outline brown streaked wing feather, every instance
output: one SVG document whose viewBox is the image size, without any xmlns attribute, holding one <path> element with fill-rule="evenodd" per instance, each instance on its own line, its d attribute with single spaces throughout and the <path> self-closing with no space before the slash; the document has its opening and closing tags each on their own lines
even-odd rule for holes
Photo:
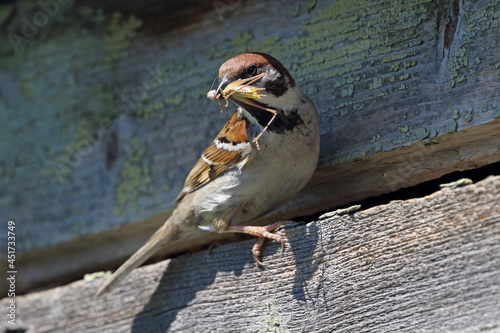
<svg viewBox="0 0 500 333">
<path fill-rule="evenodd" d="M 247 135 L 247 131 L 248 121 L 241 116 L 236 110 L 235 112 L 223 128 L 217 137 L 220 141 L 225 142 L 231 142 L 236 144 L 244 142 L 250 142 Z"/>
<path fill-rule="evenodd" d="M 202 155 L 204 157 L 198 160 L 189 174 L 185 182 L 184 187 L 174 202 L 179 202 L 186 194 L 194 191 L 208 183 L 215 178 L 233 167 L 245 159 L 250 151 L 246 150 L 227 150 L 222 148 L 218 148 L 213 141 L 206 149 Z M 224 143 L 229 145 L 243 143 L 249 143 L 248 137 L 246 131 L 248 123 L 246 119 L 242 118 L 238 112 L 235 112 L 229 120 L 216 138 L 220 143 Z M 210 163 L 205 162 L 207 159 Z"/>
</svg>

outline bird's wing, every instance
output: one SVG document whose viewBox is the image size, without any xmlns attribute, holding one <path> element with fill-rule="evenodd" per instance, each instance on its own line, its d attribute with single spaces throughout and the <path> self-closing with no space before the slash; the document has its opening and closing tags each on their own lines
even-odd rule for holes
<svg viewBox="0 0 500 333">
<path fill-rule="evenodd" d="M 252 148 L 247 135 L 247 128 L 250 122 L 242 116 L 241 112 L 235 111 L 235 112 L 212 143 L 206 149 L 189 174 L 185 182 L 184 187 L 174 202 L 179 202 L 186 194 L 194 191 L 208 183 L 220 175 L 235 167 L 240 167 L 247 162 Z"/>
</svg>

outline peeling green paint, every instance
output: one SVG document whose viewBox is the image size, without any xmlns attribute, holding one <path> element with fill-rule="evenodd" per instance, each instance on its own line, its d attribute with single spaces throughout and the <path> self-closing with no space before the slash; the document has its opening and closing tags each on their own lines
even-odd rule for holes
<svg viewBox="0 0 500 333">
<path fill-rule="evenodd" d="M 353 95 L 355 87 L 353 84 L 348 84 L 350 85 L 343 86 L 341 92 L 341 96 L 344 97 L 348 97 Z"/>
<path fill-rule="evenodd" d="M 473 120 L 473 116 L 474 112 L 473 108 L 469 108 L 465 110 L 463 119 L 467 122 L 471 122 Z"/>
<path fill-rule="evenodd" d="M 110 66 L 114 61 L 129 57 L 128 47 L 136 35 L 135 30 L 141 26 L 142 22 L 133 16 L 126 18 L 123 17 L 121 13 L 114 13 L 111 18 L 107 27 L 107 32 L 104 36 L 104 47 L 106 54 L 101 60 L 102 63 Z"/>
<path fill-rule="evenodd" d="M 448 66 L 451 86 L 454 87 L 461 83 L 466 81 L 471 76 L 477 73 L 482 62 L 480 58 L 476 55 L 477 51 L 477 47 L 474 42 L 478 35 L 484 31 L 500 26 L 500 12 L 498 8 L 500 5 L 500 1 L 494 0 L 486 3 L 482 6 L 471 6 L 471 8 L 465 8 L 462 16 L 460 29 L 464 33 L 459 41 L 459 45 L 449 58 Z M 469 68 L 469 66 L 474 66 L 474 68 Z"/>
<path fill-rule="evenodd" d="M 383 82 L 381 78 L 375 77 L 371 83 L 370 82 L 369 88 L 370 90 L 380 88 L 382 86 Z"/>
<path fill-rule="evenodd" d="M 276 50 L 276 45 L 279 45 L 280 41 L 278 36 L 270 36 L 270 37 L 263 39 L 256 40 L 250 43 L 249 46 L 249 50 L 258 50 L 265 53 L 271 53 L 276 54 L 277 57 L 279 57 L 279 52 L 275 52 Z M 241 49 L 241 53 L 248 50 Z"/>
<path fill-rule="evenodd" d="M 149 186 L 152 182 L 148 162 L 145 158 L 147 157 L 147 146 L 146 141 L 138 137 L 134 137 L 128 141 L 129 150 L 127 156 L 121 167 L 120 176 L 120 180 L 121 180 L 115 190 L 116 205 L 114 209 L 114 215 L 125 215 L 128 213 L 132 213 L 137 212 L 139 207 L 137 200 L 141 195 L 147 195 Z"/>
<path fill-rule="evenodd" d="M 406 58 L 418 55 L 418 52 L 416 51 L 406 51 L 408 52 L 403 52 L 395 54 L 389 56 L 385 56 L 382 61 L 385 63 L 389 63 L 393 62 L 397 60 L 402 60 Z"/>
<path fill-rule="evenodd" d="M 400 82 L 401 81 L 402 81 L 406 80 L 410 78 L 410 74 L 407 73 L 402 75 L 399 77 Z"/>
<path fill-rule="evenodd" d="M 456 121 L 452 120 L 450 123 L 445 126 L 445 133 L 449 133 L 456 132 L 458 127 L 458 125 Z"/>
<path fill-rule="evenodd" d="M 74 8 L 79 19 L 61 14 L 57 19 L 62 25 L 45 30 L 30 43 L 30 52 L 22 57 L 4 56 L 4 48 L 0 48 L 2 71 L 19 74 L 19 92 L 23 108 L 20 112 L 0 95 L 0 123 L 8 123 L 15 131 L 32 131 L 32 137 L 22 135 L 17 138 L 19 146 L 38 148 L 34 154 L 17 154 L 9 144 L 8 134 L 1 133 L 0 186 L 7 187 L 6 179 L 21 179 L 38 173 L 45 188 L 62 193 L 69 192 L 78 163 L 71 163 L 73 153 L 84 146 L 86 136 L 82 133 L 91 133 L 99 127 L 99 121 L 114 117 L 117 96 L 135 88 L 137 93 L 128 114 L 139 125 L 144 119 L 168 117 L 174 113 L 197 114 L 204 111 L 185 108 L 191 101 L 202 101 L 216 72 L 207 72 L 207 68 L 231 56 L 244 51 L 255 50 L 270 53 L 281 59 L 307 93 L 313 95 L 318 92 L 317 98 L 325 104 L 319 110 L 322 120 L 334 121 L 336 116 L 365 115 L 358 111 L 394 97 L 403 101 L 406 96 L 415 96 L 422 92 L 420 70 L 433 62 L 432 51 L 438 43 L 433 39 L 436 4 L 430 0 L 405 1 L 401 0 L 379 2 L 338 0 L 328 4 L 312 1 L 295 6 L 291 12 L 283 7 L 284 15 L 291 14 L 295 29 L 266 32 L 266 27 L 254 29 L 249 25 L 242 32 L 236 24 L 233 37 L 226 31 L 222 41 L 211 48 L 201 47 L 203 60 L 198 63 L 199 55 L 191 56 L 183 45 L 171 44 L 185 54 L 178 57 L 163 53 L 159 57 L 153 52 L 173 50 L 151 45 L 151 54 L 138 48 L 154 40 L 164 41 L 163 36 L 140 35 L 137 30 L 143 25 L 139 19 L 118 13 L 110 15 L 89 7 Z M 445 67 L 443 73 L 450 76 L 454 86 L 464 86 L 463 82 L 473 83 L 482 78 L 477 74 L 500 75 L 500 62 L 477 52 L 481 49 L 474 41 L 499 25 L 498 1 L 487 0 L 487 5 L 464 2 L 475 9 L 464 8 L 462 24 L 449 52 L 450 68 Z M 370 155 L 398 144 L 409 144 L 413 140 L 437 136 L 438 132 L 424 123 L 413 124 L 414 111 L 403 111 L 396 114 L 384 131 L 396 131 L 396 138 L 388 142 L 386 134 L 365 137 L 363 147 L 358 151 L 339 154 L 334 163 L 340 163 Z M 148 165 L 145 156 L 133 163 L 133 150 L 146 151 L 147 146 L 133 141 L 120 142 L 120 148 L 130 148 L 114 167 L 125 168 L 118 174 L 125 184 L 121 189 L 117 184 L 114 195 L 116 200 L 115 214 L 122 215 L 141 206 L 143 197 L 132 184 L 147 184 L 151 172 L 143 165 Z M 136 51 L 138 61 L 158 63 L 156 79 L 145 85 L 141 82 L 148 70 L 123 73 L 130 68 L 122 65 L 133 60 Z M 459 118 L 450 117 L 450 109 L 458 106 L 442 107 L 444 116 L 449 123 L 445 130 L 452 132 L 467 122 L 472 122 L 474 113 L 461 108 Z M 500 116 L 498 105 L 481 109 L 483 119 Z M 52 162 L 59 162 L 67 183 L 54 182 L 55 174 Z M 21 198 L 17 193 L 1 198 L 0 206 L 19 202 Z M 131 81 L 122 83 L 112 78 L 118 74 Z M 35 6 L 37 2 L 29 0 L 18 3 Z M 439 134 L 443 134 L 444 125 L 439 124 Z M 497 42 L 493 40 L 491 45 L 484 46 L 485 51 Z M 214 108 L 205 112 L 218 112 L 215 104 Z M 148 186 L 139 190 L 147 194 Z M 419 112 L 426 112 L 425 105 Z M 62 126 L 58 119 L 65 119 Z"/>
<path fill-rule="evenodd" d="M 409 68 L 413 67 L 417 65 L 417 61 L 416 60 L 412 60 L 410 61 L 404 61 L 403 64 L 404 68 Z"/>
<path fill-rule="evenodd" d="M 236 35 L 233 40 L 233 44 L 234 44 L 237 46 L 241 45 L 245 45 L 245 44 L 250 41 L 255 37 L 248 31 L 246 31 Z"/>
<path fill-rule="evenodd" d="M 250 331 L 260 331 L 267 332 L 282 333 L 289 332 L 286 325 L 291 319 L 291 315 L 286 315 L 279 310 L 273 302 L 269 301 L 263 304 L 262 312 L 260 310 L 261 315 L 260 319 L 256 322 L 259 325 L 255 329 L 249 328 Z"/>
<path fill-rule="evenodd" d="M 318 93 L 318 89 L 317 86 L 314 85 L 307 88 L 306 93 L 308 95 L 314 95 Z"/>
<path fill-rule="evenodd" d="M 451 86 L 453 87 L 457 83 L 462 82 L 466 80 L 465 74 L 461 74 L 460 70 L 466 68 L 469 63 L 467 50 L 465 46 L 461 46 L 455 53 L 453 57 L 451 57 L 448 63 L 448 67 L 450 71 Z"/>
<path fill-rule="evenodd" d="M 284 40 L 281 44 L 282 50 L 302 50 L 301 67 L 307 69 L 306 75 L 314 74 L 314 80 L 335 79 L 330 99 L 332 103 L 329 112 L 336 112 L 340 115 L 345 115 L 352 111 L 361 110 L 369 101 L 383 97 L 393 92 L 409 89 L 411 84 L 402 84 L 389 90 L 383 90 L 384 85 L 391 85 L 398 79 L 411 82 L 412 78 L 407 72 L 396 76 L 386 76 L 386 72 L 417 66 L 417 61 L 413 58 L 419 55 L 419 51 L 414 48 L 423 42 L 415 37 L 415 30 L 422 22 L 422 14 L 427 13 L 429 1 L 423 0 L 415 2 L 412 6 L 396 5 L 390 7 L 399 9 L 392 11 L 381 11 L 377 8 L 364 3 L 356 3 L 344 0 L 335 2 L 319 9 L 315 16 L 303 24 L 304 37 Z M 365 92 L 367 88 L 375 93 L 357 95 L 356 101 L 349 100 L 357 90 Z M 387 34 L 388 25 L 397 26 L 402 33 Z M 372 67 L 371 82 L 366 82 L 366 73 L 358 73 Z M 366 28 L 364 18 L 370 16 L 370 28 Z M 362 63 L 366 58 L 373 59 L 368 67 Z M 300 69 L 292 67 L 295 75 L 302 76 Z M 321 48 L 322 52 L 312 52 Z M 405 22 L 404 26 L 401 25 L 401 20 Z M 368 33 L 371 38 L 366 38 Z"/>
<path fill-rule="evenodd" d="M 325 52 L 319 52 L 321 59 L 315 59 L 308 71 L 319 74 L 319 79 L 337 77 L 337 81 L 334 88 L 343 87 L 338 92 L 338 98 L 349 98 L 356 89 L 356 84 L 346 81 L 343 76 L 352 74 L 361 69 L 361 61 L 369 54 L 372 59 L 379 55 L 383 56 L 382 63 L 386 63 L 393 71 L 397 71 L 399 64 L 393 63 L 407 58 L 401 66 L 416 66 L 416 61 L 410 58 L 418 55 L 418 51 L 404 51 L 409 48 L 422 42 L 412 37 L 412 33 L 392 34 L 387 36 L 385 27 L 392 21 L 399 21 L 398 26 L 402 31 L 406 29 L 410 31 L 422 23 L 422 19 L 417 14 L 427 12 L 426 1 L 419 1 L 411 6 L 393 6 L 407 10 L 393 11 L 380 11 L 374 7 L 348 1 L 337 1 L 318 11 L 315 17 L 305 24 L 303 29 L 308 33 L 304 43 L 301 38 L 293 40 L 293 47 L 284 44 L 285 49 L 302 49 L 311 47 L 318 48 L 318 43 L 324 43 Z M 370 83 L 368 88 L 373 90 L 381 88 L 385 81 L 382 76 L 378 76 Z M 369 31 L 365 30 L 363 18 L 369 16 L 372 20 L 377 15 Z M 347 106 L 350 102 L 340 101 L 334 109 Z M 363 37 L 368 33 L 376 37 L 369 39 Z M 330 45 L 345 45 L 331 49 Z M 401 27 L 400 20 L 404 20 L 405 26 Z M 336 100 L 336 96 L 332 96 L 332 100 Z M 362 78 L 358 75 L 358 81 Z M 311 40 L 315 44 L 310 44 Z M 389 78 L 388 83 L 392 83 Z"/>
<path fill-rule="evenodd" d="M 408 85 L 404 84 L 401 84 L 400 86 L 393 90 L 396 92 L 397 91 L 406 90 L 408 89 Z"/>
<path fill-rule="evenodd" d="M 9 103 L 0 103 L 0 114 L 9 115 L 9 122 L 13 128 L 24 128 L 27 123 L 32 123 L 30 130 L 31 135 L 21 135 L 16 139 L 19 147 L 37 147 L 37 154 L 24 154 L 26 162 L 15 167 L 10 179 L 30 177 L 38 174 L 41 181 L 64 187 L 68 182 L 73 172 L 100 143 L 91 141 L 88 136 L 100 130 L 99 122 L 111 119 L 113 95 L 111 88 L 103 84 L 86 85 L 85 72 L 78 78 L 77 74 L 84 68 L 105 72 L 102 59 L 96 50 L 102 48 L 106 38 L 111 43 L 114 38 L 131 40 L 131 27 L 124 24 L 107 31 L 104 26 L 94 28 L 98 33 L 100 28 L 103 33 L 101 39 L 85 34 L 85 25 L 105 24 L 102 12 L 93 10 L 86 7 L 77 9 L 81 19 L 76 24 L 73 17 L 65 14 L 70 10 L 75 10 L 71 1 L 64 5 L 46 28 L 41 29 L 38 35 L 29 40 L 29 53 L 2 55 L 1 64 L 2 70 L 15 74 L 19 81 L 19 91 L 23 106 L 21 110 Z M 20 153 L 7 145 L 9 140 L 0 140 L 1 157 L 0 166 Z M 65 31 L 47 39 L 50 29 L 59 25 L 66 26 Z M 126 43 L 109 49 L 109 53 L 120 52 L 130 45 Z M 17 202 L 21 194 L 13 196 Z M 112 34 L 105 38 L 106 31 Z M 130 24 L 134 20 L 124 20 Z M 61 45 L 66 46 L 61 53 Z M 111 61 L 111 57 L 106 64 L 111 65 Z M 58 120 L 64 118 L 64 123 Z"/>
<path fill-rule="evenodd" d="M 421 127 L 423 128 L 417 128 L 415 131 L 416 137 L 418 140 L 422 140 L 427 138 L 428 137 L 430 133 L 428 129 Z"/>
<path fill-rule="evenodd" d="M 344 85 L 353 85 L 353 83 L 358 82 L 362 79 L 358 76 L 353 76 L 349 74 L 347 76 L 335 81 L 333 88 L 338 88 L 343 86 Z"/>
</svg>

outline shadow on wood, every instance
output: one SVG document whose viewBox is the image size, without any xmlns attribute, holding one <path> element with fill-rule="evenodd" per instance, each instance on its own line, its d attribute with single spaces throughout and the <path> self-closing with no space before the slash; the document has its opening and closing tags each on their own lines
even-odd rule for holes
<svg viewBox="0 0 500 333">
<path fill-rule="evenodd" d="M 446 188 L 426 197 L 394 202 L 344 216 L 332 216 L 304 225 L 292 225 L 284 229 L 291 245 L 282 253 L 278 244 L 268 243 L 264 250 L 265 268 L 255 267 L 250 252 L 254 239 L 227 244 L 216 249 L 183 256 L 137 269 L 114 291 L 97 300 L 92 296 L 103 280 L 79 281 L 66 286 L 18 297 L 18 308 L 30 310 L 19 314 L 17 327 L 33 332 L 202 332 L 213 331 L 236 332 L 243 329 L 256 332 L 283 331 L 295 332 L 314 331 L 357 332 L 446 331 L 450 332 L 479 331 L 498 332 L 500 327 L 500 208 L 500 176 L 492 176 L 476 184 L 458 188 Z M 0 301 L 0 307 L 5 307 L 8 299 Z"/>
<path fill-rule="evenodd" d="M 191 264 L 188 257 L 183 257 L 179 260 L 172 260 L 163 274 L 156 288 L 151 297 L 134 319 L 131 330 L 133 332 L 151 332 L 167 330 L 176 319 L 178 312 L 196 301 L 197 293 L 214 284 L 217 274 L 227 274 L 228 277 L 233 276 L 242 283 L 245 283 L 244 270 L 255 265 L 251 253 L 251 241 L 246 241 L 243 248 L 241 242 L 228 245 L 235 248 L 225 248 L 212 256 L 209 251 L 201 254 L 201 265 Z M 320 260 L 311 260 L 318 240 L 320 236 L 316 224 L 311 224 L 307 226 L 300 226 L 305 234 L 290 233 L 285 231 L 288 236 L 288 245 L 286 251 L 290 251 L 286 258 L 297 264 L 295 277 L 292 288 L 293 299 L 305 302 L 306 294 L 304 281 L 308 280 L 318 268 Z M 267 243 L 265 250 L 265 258 L 271 255 L 280 256 L 281 252 L 280 245 Z M 254 268 L 263 274 L 266 274 L 266 268 L 260 267 Z M 307 247 L 299 240 L 303 237 L 307 237 Z M 185 288 L 186 281 L 190 281 L 191 288 Z M 285 227 L 287 229 L 296 227 L 296 223 Z M 167 312 L 158 312 L 158 309 L 166 309 L 171 309 Z M 197 319 L 203 321 L 203 317 Z M 235 257 L 231 253 L 236 253 Z"/>
</svg>

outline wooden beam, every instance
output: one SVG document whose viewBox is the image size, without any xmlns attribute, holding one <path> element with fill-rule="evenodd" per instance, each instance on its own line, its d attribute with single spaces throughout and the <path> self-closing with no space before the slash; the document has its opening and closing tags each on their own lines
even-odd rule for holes
<svg viewBox="0 0 500 333">
<path fill-rule="evenodd" d="M 273 0 L 255 2 L 198 0 L 161 2 L 113 1 L 55 1 L 51 9 L 35 0 L 0 4 L 0 24 L 9 34 L 0 40 L 0 119 L 4 125 L 0 142 L 0 186 L 5 189 L 0 198 L 0 220 L 15 220 L 19 226 L 18 259 L 29 273 L 19 278 L 19 289 L 24 291 L 70 280 L 86 272 L 117 265 L 133 252 L 170 213 L 175 199 L 190 168 L 227 119 L 227 114 L 220 116 L 218 106 L 205 98 L 222 61 L 245 51 L 268 52 L 280 59 L 319 108 L 322 144 L 319 168 L 310 187 L 271 219 L 301 216 L 433 179 L 447 172 L 474 168 L 500 160 L 498 130 L 500 82 L 498 56 L 500 51 L 497 1 L 405 0 L 311 1 L 307 3 Z M 5 294 L 5 282 L 1 282 L 0 293 Z"/>
<path fill-rule="evenodd" d="M 114 292 L 96 300 L 93 295 L 103 279 L 75 282 L 65 286 L 18 297 L 17 329 L 25 329 L 30 332 L 154 332 L 205 332 L 209 331 L 302 332 L 332 331 L 339 332 L 404 332 L 422 331 L 451 332 L 500 331 L 500 256 L 500 176 L 494 176 L 470 186 L 443 189 L 429 196 L 403 201 L 396 201 L 348 215 L 327 217 L 305 225 L 289 225 L 282 231 L 288 238 L 289 244 L 283 254 L 278 244 L 268 243 L 264 249 L 265 268 L 256 267 L 250 253 L 254 240 L 231 243 L 212 250 L 184 256 L 136 269 Z M 2 299 L 0 306 L 5 309 L 9 299 Z M 2 330 L 7 327 L 4 319 L 0 324 Z"/>
</svg>

